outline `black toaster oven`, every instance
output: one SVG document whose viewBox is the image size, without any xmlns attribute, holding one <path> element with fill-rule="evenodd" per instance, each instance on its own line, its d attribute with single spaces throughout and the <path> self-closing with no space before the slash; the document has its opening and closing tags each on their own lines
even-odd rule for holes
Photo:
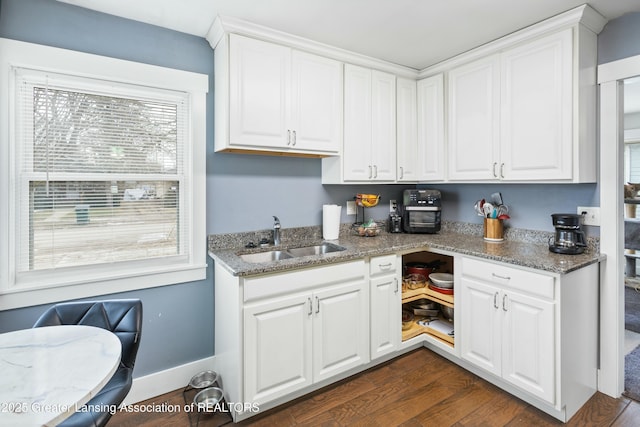
<svg viewBox="0 0 640 427">
<path fill-rule="evenodd" d="M 440 191 L 431 189 L 412 189 L 403 191 L 403 215 L 402 222 L 404 231 L 408 233 L 437 233 L 441 227 L 441 195 Z"/>
</svg>

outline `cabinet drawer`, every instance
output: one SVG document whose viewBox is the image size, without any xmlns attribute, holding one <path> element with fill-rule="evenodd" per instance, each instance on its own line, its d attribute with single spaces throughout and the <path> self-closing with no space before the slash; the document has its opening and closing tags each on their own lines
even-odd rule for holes
<svg viewBox="0 0 640 427">
<path fill-rule="evenodd" d="M 534 295 L 551 299 L 554 299 L 554 277 L 507 266 L 506 265 L 469 258 L 464 257 L 462 260 L 462 276 L 478 279 L 483 281 L 497 284 Z"/>
<path fill-rule="evenodd" d="M 370 258 L 370 276 L 392 273 L 396 271 L 397 267 L 397 256 L 394 254 L 390 255 L 375 257 Z"/>
<path fill-rule="evenodd" d="M 364 259 L 350 262 L 318 267 L 314 267 L 262 276 L 251 277 L 244 279 L 244 301 L 247 302 L 253 300 L 297 292 L 309 290 L 319 286 L 326 286 L 335 283 L 345 283 L 351 280 L 355 280 L 364 279 L 365 271 Z"/>
</svg>

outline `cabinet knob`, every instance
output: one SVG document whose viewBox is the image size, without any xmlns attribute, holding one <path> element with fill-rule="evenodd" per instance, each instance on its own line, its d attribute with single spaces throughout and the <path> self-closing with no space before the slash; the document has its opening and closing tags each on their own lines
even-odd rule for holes
<svg viewBox="0 0 640 427">
<path fill-rule="evenodd" d="M 505 178 L 504 175 L 504 165 L 506 164 L 502 163 L 501 162 L 500 171 L 500 177 L 504 179 Z"/>
<path fill-rule="evenodd" d="M 291 145 L 291 130 L 287 130 L 287 145 Z"/>
<path fill-rule="evenodd" d="M 308 298 L 309 308 L 308 315 L 312 315 L 313 312 L 312 301 L 310 297 Z"/>
<path fill-rule="evenodd" d="M 502 300 L 502 307 L 504 312 L 509 311 L 507 310 L 506 301 L 508 296 L 506 295 L 508 294 L 504 294 Z"/>
<path fill-rule="evenodd" d="M 293 140 L 292 145 L 295 146 L 297 141 L 297 135 L 295 130 L 293 130 Z"/>
<path fill-rule="evenodd" d="M 401 166 L 399 167 L 400 171 L 400 175 L 399 179 L 403 179 L 404 171 L 403 172 L 403 167 Z"/>
<path fill-rule="evenodd" d="M 497 163 L 498 162 L 494 162 L 493 165 L 493 175 L 496 179 L 498 176 L 496 171 Z"/>
<path fill-rule="evenodd" d="M 498 309 L 499 307 L 497 301 L 497 300 L 499 293 L 497 292 L 495 292 L 494 296 L 494 300 L 493 304 L 495 309 Z"/>
<path fill-rule="evenodd" d="M 372 167 L 373 166 L 369 165 L 369 177 L 367 178 L 371 179 L 372 177 Z"/>
<path fill-rule="evenodd" d="M 394 278 L 395 285 L 395 289 L 394 293 L 396 293 L 396 295 L 399 291 L 398 279 L 396 278 Z"/>
<path fill-rule="evenodd" d="M 372 177 L 377 178 L 377 165 L 373 165 L 374 171 L 374 176 Z"/>
<path fill-rule="evenodd" d="M 319 297 L 317 296 L 314 298 L 316 299 L 316 303 L 317 307 L 316 309 L 316 313 L 317 315 L 320 311 Z"/>
</svg>

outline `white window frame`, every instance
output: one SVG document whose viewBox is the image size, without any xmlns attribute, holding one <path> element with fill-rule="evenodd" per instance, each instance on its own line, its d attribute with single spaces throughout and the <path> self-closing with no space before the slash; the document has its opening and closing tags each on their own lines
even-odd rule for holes
<svg viewBox="0 0 640 427">
<path fill-rule="evenodd" d="M 208 88 L 208 76 L 200 74 L 84 53 L 0 38 L 0 133 L 0 310 L 36 305 L 58 301 L 201 280 L 206 279 L 206 204 L 205 200 L 206 148 L 206 95 Z M 15 226 L 18 209 L 14 202 L 16 154 L 12 139 L 16 133 L 15 107 L 16 103 L 14 68 L 23 68 L 72 76 L 77 76 L 79 80 L 94 79 L 127 85 L 141 86 L 152 90 L 181 92 L 187 95 L 187 136 L 184 161 L 187 186 L 181 189 L 181 198 L 189 226 L 188 246 L 184 255 L 169 263 L 151 259 L 118 263 L 116 268 L 112 265 L 91 265 L 66 269 L 55 272 L 32 272 L 24 276 L 16 274 L 16 239 L 20 238 Z"/>
</svg>

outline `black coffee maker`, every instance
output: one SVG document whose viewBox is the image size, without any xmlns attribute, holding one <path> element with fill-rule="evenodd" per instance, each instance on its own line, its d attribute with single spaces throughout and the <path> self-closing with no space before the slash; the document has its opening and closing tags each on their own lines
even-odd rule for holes
<svg viewBox="0 0 640 427">
<path fill-rule="evenodd" d="M 551 215 L 555 230 L 555 236 L 549 240 L 549 251 L 562 254 L 580 254 L 584 252 L 587 245 L 585 235 L 581 229 L 582 215 L 576 214 L 568 214 L 560 213 Z"/>
</svg>

